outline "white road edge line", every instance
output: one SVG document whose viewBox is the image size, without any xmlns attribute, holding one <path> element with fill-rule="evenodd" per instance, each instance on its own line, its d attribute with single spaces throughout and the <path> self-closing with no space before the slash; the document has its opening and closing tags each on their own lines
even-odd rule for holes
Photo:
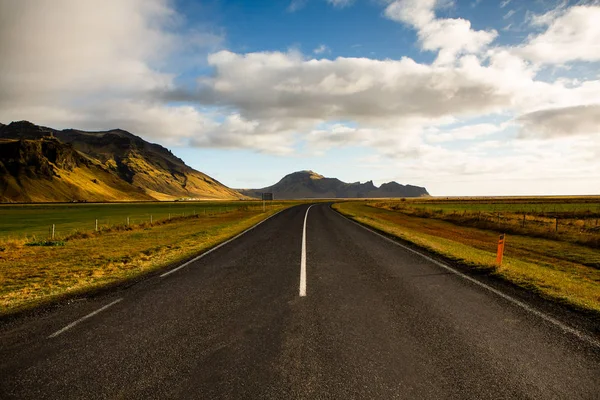
<svg viewBox="0 0 600 400">
<path fill-rule="evenodd" d="M 185 267 L 194 262 L 195 262 L 223 246 L 235 240 L 243 235 L 248 232 L 282 212 L 288 209 L 287 207 L 286 209 L 278 211 L 278 212 L 263 220 L 244 231 L 230 239 L 218 245 L 196 257 L 173 269 L 160 275 L 161 278 L 165 277 Z"/>
<path fill-rule="evenodd" d="M 61 329 L 48 336 L 48 339 L 53 338 L 61 334 L 75 326 L 81 322 L 97 314 L 118 303 L 124 299 L 120 298 L 116 300 L 79 319 L 73 322 Z"/>
<path fill-rule="evenodd" d="M 306 235 L 307 219 L 309 210 L 315 205 L 309 206 L 306 212 L 304 220 L 303 229 L 302 241 L 301 258 L 300 280 L 299 291 L 299 297 L 306 297 L 306 285 L 307 287 L 306 278 Z"/>
<path fill-rule="evenodd" d="M 434 264 L 467 280 L 489 291 L 523 309 L 533 314 L 547 322 L 552 324 L 559 328 L 563 331 L 569 333 L 594 346 L 600 347 L 600 342 L 593 337 L 581 332 L 546 314 L 530 306 L 525 303 L 510 296 L 453 268 L 430 257 L 420 252 L 402 244 L 363 225 L 347 217 L 336 211 L 332 210 L 338 215 L 343 218 L 380 237 L 402 248 L 420 256 L 426 259 Z"/>
</svg>

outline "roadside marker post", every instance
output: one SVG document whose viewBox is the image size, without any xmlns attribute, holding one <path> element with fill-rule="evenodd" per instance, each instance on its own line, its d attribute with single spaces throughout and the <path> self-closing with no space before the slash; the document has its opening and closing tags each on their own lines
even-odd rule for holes
<svg viewBox="0 0 600 400">
<path fill-rule="evenodd" d="M 262 193 L 263 208 L 263 212 L 267 211 L 266 210 L 266 201 L 272 202 L 274 199 L 274 194 L 270 192 L 264 192 L 266 193 Z"/>
<path fill-rule="evenodd" d="M 505 234 L 501 234 L 499 237 L 497 253 L 497 258 L 496 263 L 499 268 L 502 264 L 503 255 L 505 243 Z"/>
</svg>

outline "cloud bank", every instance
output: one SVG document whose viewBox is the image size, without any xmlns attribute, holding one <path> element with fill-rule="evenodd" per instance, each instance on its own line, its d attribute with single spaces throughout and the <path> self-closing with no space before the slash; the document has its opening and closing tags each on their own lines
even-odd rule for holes
<svg viewBox="0 0 600 400">
<path fill-rule="evenodd" d="M 281 155 L 304 153 L 325 154 L 333 148 L 356 147 L 372 149 L 371 165 L 395 165 L 409 177 L 411 173 L 463 176 L 492 174 L 500 164 L 517 172 L 536 164 L 556 174 L 580 173 L 600 168 L 600 76 L 578 77 L 568 73 L 572 67 L 600 63 L 600 6 L 596 3 L 557 8 L 529 18 L 530 33 L 521 43 L 498 45 L 499 33 L 492 28 L 475 29 L 467 19 L 438 17 L 450 1 L 422 0 L 386 1 L 381 16 L 415 31 L 419 50 L 436 55 L 433 63 L 422 63 L 408 57 L 384 60 L 340 56 L 331 59 L 328 47 L 322 44 L 313 51 L 319 58 L 293 51 L 263 51 L 244 53 L 218 49 L 225 44 L 222 33 L 182 30 L 183 18 L 168 0 L 135 0 L 103 1 L 55 0 L 23 1 L 0 0 L 0 122 L 24 119 L 51 126 L 90 129 L 123 128 L 165 144 L 182 144 L 205 148 L 234 148 Z M 212 71 L 197 78 L 197 87 L 180 87 L 177 78 L 182 72 L 173 59 L 205 63 Z M 327 0 L 336 8 L 351 7 L 353 2 Z M 498 5 L 499 10 L 510 3 L 506 1 Z M 575 155 L 564 156 L 566 148 Z M 293 1 L 299 8 L 305 1 Z M 561 157 L 570 164 L 555 161 Z"/>
</svg>

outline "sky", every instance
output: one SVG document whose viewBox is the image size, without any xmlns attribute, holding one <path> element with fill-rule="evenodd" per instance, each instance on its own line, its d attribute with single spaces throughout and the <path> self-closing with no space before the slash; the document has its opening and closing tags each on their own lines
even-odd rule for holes
<svg viewBox="0 0 600 400">
<path fill-rule="evenodd" d="M 348 182 L 373 180 L 376 185 L 389 181 L 424 186 L 435 196 L 600 194 L 600 1 L 524 0 L 105 0 L 0 0 L 0 123 L 23 120 L 59 129 L 103 130 L 120 128 L 167 147 L 191 166 L 234 188 L 259 188 L 273 184 L 288 173 L 305 169 Z"/>
</svg>

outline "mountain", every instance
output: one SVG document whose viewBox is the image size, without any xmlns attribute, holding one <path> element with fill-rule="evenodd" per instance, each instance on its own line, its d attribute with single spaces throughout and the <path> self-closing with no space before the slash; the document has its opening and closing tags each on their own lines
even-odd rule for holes
<svg viewBox="0 0 600 400">
<path fill-rule="evenodd" d="M 363 184 L 359 182 L 351 183 L 347 183 L 335 178 L 327 178 L 312 171 L 299 171 L 285 176 L 277 183 L 271 186 L 260 189 L 238 189 L 239 192 L 251 197 L 260 198 L 262 193 L 267 192 L 272 192 L 275 199 L 327 198 L 377 198 L 400 197 L 412 197 L 429 196 L 427 190 L 423 187 L 408 185 L 402 185 L 395 182 L 384 183 L 378 189 L 371 180 Z"/>
<path fill-rule="evenodd" d="M 107 201 L 157 200 L 171 200 L 183 198 L 212 199 L 236 199 L 245 197 L 238 192 L 223 185 L 212 178 L 188 166 L 164 147 L 150 143 L 126 131 L 118 129 L 100 132 L 89 132 L 71 129 L 59 130 L 38 126 L 26 121 L 18 121 L 6 125 L 0 124 L 0 202 Z"/>
</svg>

